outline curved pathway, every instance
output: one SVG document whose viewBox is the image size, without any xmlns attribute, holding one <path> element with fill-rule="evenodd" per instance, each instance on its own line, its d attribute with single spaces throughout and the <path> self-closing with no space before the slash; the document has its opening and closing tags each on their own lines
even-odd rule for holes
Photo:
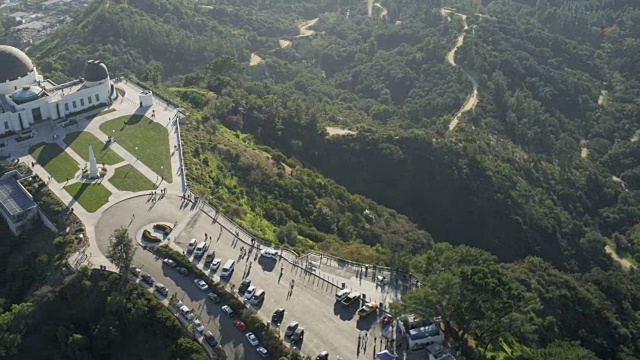
<svg viewBox="0 0 640 360">
<path fill-rule="evenodd" d="M 472 90 L 470 96 L 453 118 L 449 125 L 449 131 L 454 130 L 458 124 L 461 116 L 465 113 L 475 108 L 478 102 L 478 84 L 476 79 L 467 71 L 463 67 L 459 67 L 472 84 Z M 447 53 L 446 58 L 448 62 L 451 66 L 458 67 L 457 63 L 455 61 L 455 56 L 456 52 L 464 43 L 464 39 L 466 35 L 466 31 L 469 27 L 466 21 L 467 16 L 463 14 L 457 13 L 451 10 L 443 8 L 441 11 L 442 15 L 447 17 L 449 19 L 449 14 L 461 16 L 463 23 L 463 32 L 458 37 L 455 46 Z"/>
<path fill-rule="evenodd" d="M 319 21 L 319 17 L 318 17 L 311 20 L 304 22 L 299 28 L 300 35 L 296 36 L 299 37 L 307 37 L 312 35 L 315 34 L 315 31 L 310 29 L 309 28 L 314 25 Z"/>
</svg>

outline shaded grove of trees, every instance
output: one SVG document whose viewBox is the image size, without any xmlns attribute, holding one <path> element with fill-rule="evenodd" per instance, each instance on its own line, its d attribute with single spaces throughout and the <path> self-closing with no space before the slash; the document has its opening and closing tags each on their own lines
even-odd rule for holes
<svg viewBox="0 0 640 360">
<path fill-rule="evenodd" d="M 39 290 L 34 300 L 27 327 L 15 358 L 47 358 L 51 357 L 81 359 L 98 358 L 147 358 L 170 359 L 180 358 L 207 359 L 204 349 L 192 340 L 183 336 L 183 330 L 173 314 L 149 292 L 130 282 L 123 282 L 122 278 L 116 274 L 94 271 L 84 268 L 64 281 L 58 288 L 46 287 Z"/>
<path fill-rule="evenodd" d="M 488 357 L 497 352 L 505 352 L 514 358 L 531 359 L 544 358 L 571 359 L 594 359 L 599 358 L 634 359 L 640 351 L 637 313 L 639 304 L 638 293 L 638 272 L 626 273 L 615 271 L 606 272 L 598 269 L 581 276 L 561 272 L 538 258 L 532 257 L 510 264 L 500 264 L 492 254 L 465 246 L 453 247 L 447 244 L 437 244 L 433 249 L 414 259 L 413 268 L 425 285 L 405 296 L 398 306 L 400 310 L 424 315 L 428 317 L 440 316 L 445 324 L 445 330 L 451 338 L 458 339 L 467 355 Z M 470 333 L 474 334 L 475 345 L 467 348 L 464 336 Z"/>
</svg>

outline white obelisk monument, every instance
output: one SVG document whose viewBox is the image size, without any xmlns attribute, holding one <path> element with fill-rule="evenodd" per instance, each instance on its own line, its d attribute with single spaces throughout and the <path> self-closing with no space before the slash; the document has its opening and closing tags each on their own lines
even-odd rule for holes
<svg viewBox="0 0 640 360">
<path fill-rule="evenodd" d="M 89 145 L 89 178 L 94 179 L 98 178 L 98 169 L 95 157 L 91 145 Z"/>
</svg>

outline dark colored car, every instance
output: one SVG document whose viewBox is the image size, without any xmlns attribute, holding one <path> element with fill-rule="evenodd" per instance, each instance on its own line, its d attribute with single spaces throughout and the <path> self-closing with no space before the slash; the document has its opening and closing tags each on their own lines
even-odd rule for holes
<svg viewBox="0 0 640 360">
<path fill-rule="evenodd" d="M 322 351 L 321 353 L 316 356 L 315 360 L 328 360 L 329 358 L 329 353 L 326 351 Z"/>
<path fill-rule="evenodd" d="M 208 331 L 204 333 L 204 338 L 207 343 L 212 347 L 216 347 L 218 343 L 218 342 L 214 336 L 210 331 Z"/>
<path fill-rule="evenodd" d="M 220 303 L 221 300 L 220 299 L 215 293 L 210 293 L 207 295 L 213 302 L 214 303 Z"/>
<path fill-rule="evenodd" d="M 281 308 L 277 308 L 279 309 L 276 309 L 272 316 L 272 322 L 276 324 L 280 324 L 282 321 L 284 317 L 285 313 L 285 309 Z"/>
<path fill-rule="evenodd" d="M 251 284 L 251 280 L 247 278 L 248 279 L 244 279 L 238 288 L 238 292 L 242 294 L 244 294 Z"/>
<path fill-rule="evenodd" d="M 290 338 L 292 343 L 295 343 L 300 342 L 303 340 L 305 331 L 304 332 L 304 328 L 300 327 L 298 327 L 291 336 Z"/>
<path fill-rule="evenodd" d="M 153 285 L 155 281 L 153 277 L 149 274 L 148 273 L 144 273 L 140 275 L 142 281 L 150 285 Z"/>
<path fill-rule="evenodd" d="M 180 275 L 185 276 L 186 276 L 190 273 L 189 272 L 186 268 L 182 267 L 178 267 L 180 268 L 177 268 L 177 272 L 178 271 Z"/>
<path fill-rule="evenodd" d="M 299 325 L 300 324 L 296 321 L 292 321 L 288 326 L 285 331 L 285 337 L 291 337 L 295 332 Z"/>
</svg>

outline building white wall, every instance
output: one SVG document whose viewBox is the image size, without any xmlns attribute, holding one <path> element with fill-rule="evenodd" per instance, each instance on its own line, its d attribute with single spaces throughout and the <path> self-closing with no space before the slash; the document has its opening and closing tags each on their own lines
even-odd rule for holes
<svg viewBox="0 0 640 360">
<path fill-rule="evenodd" d="M 27 129 L 33 125 L 34 121 L 32 113 L 33 109 L 39 107 L 43 120 L 64 118 L 68 114 L 75 113 L 102 104 L 108 104 L 110 100 L 111 90 L 111 83 L 109 79 L 98 82 L 92 82 L 86 83 L 81 88 L 74 92 L 66 94 L 58 100 L 54 101 L 50 95 L 30 102 L 18 105 L 14 103 L 7 95 L 3 95 L 6 103 L 14 105 L 16 112 L 12 112 L 0 113 L 0 135 L 9 131 L 18 132 Z M 60 113 L 58 117 L 57 106 L 59 106 Z M 20 118 L 22 118 L 22 128 L 20 124 Z M 21 84 L 21 87 L 31 84 Z M 96 95 L 98 95 L 98 99 L 96 101 Z M 74 100 L 76 107 L 73 106 Z M 68 108 L 64 106 L 67 104 Z"/>
<path fill-rule="evenodd" d="M 0 94 L 5 95 L 3 94 L 8 94 L 12 93 L 16 90 L 22 88 L 20 87 L 31 85 L 38 82 L 42 80 L 42 77 L 38 75 L 37 71 L 34 66 L 33 71 L 21 78 L 14 80 L 5 82 L 0 84 Z"/>
</svg>

